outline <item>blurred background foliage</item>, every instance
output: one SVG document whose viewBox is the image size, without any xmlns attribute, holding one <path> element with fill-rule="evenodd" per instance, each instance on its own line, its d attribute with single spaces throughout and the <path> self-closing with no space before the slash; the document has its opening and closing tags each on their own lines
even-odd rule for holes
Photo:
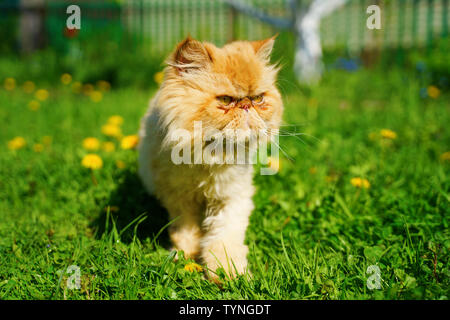
<svg viewBox="0 0 450 320">
<path fill-rule="evenodd" d="M 221 1 L 190 0 L 186 1 L 136 0 L 115 0 L 75 1 L 81 7 L 82 19 L 81 31 L 71 31 L 66 28 L 67 13 L 65 8 L 74 1 L 56 0 L 31 0 L 23 2 L 16 0 L 0 0 L 0 79 L 12 76 L 21 81 L 27 80 L 52 83 L 58 80 L 62 73 L 68 73 L 81 82 L 91 82 L 103 79 L 111 83 L 113 87 L 137 86 L 143 88 L 149 88 L 157 85 L 153 75 L 163 68 L 164 59 L 174 46 L 188 34 L 196 38 L 213 42 L 219 46 L 236 39 L 259 39 L 271 36 L 279 31 L 255 19 L 235 11 Z M 450 43 L 448 36 L 449 0 L 435 0 L 375 1 L 381 7 L 383 28 L 379 30 L 370 30 L 365 27 L 366 7 L 374 1 L 358 0 L 352 0 L 321 22 L 321 34 L 326 70 L 341 69 L 351 72 L 361 68 L 387 68 L 397 66 L 414 75 L 419 74 L 443 90 L 448 89 L 450 64 L 448 57 Z M 280 78 L 295 83 L 292 67 L 295 44 L 294 36 L 289 32 L 280 32 L 272 59 L 284 65 Z M 24 36 L 21 30 L 25 12 L 42 23 L 34 40 L 37 44 L 31 53 L 23 48 Z M 290 17 L 285 0 L 246 0 L 245 2 L 273 15 Z M 291 84 L 290 89 L 297 88 Z"/>
</svg>

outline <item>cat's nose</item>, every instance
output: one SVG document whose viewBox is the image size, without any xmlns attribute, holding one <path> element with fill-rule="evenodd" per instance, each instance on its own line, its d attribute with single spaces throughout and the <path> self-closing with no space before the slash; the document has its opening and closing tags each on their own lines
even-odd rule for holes
<svg viewBox="0 0 450 320">
<path fill-rule="evenodd" d="M 238 104 L 238 107 L 247 111 L 252 107 L 252 104 L 250 99 L 246 97 L 242 99 L 241 99 Z"/>
</svg>

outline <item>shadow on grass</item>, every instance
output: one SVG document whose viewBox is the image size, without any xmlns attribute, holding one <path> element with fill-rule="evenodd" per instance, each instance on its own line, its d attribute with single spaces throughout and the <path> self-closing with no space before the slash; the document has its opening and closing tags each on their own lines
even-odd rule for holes
<svg viewBox="0 0 450 320">
<path fill-rule="evenodd" d="M 158 200 L 147 193 L 136 172 L 132 171 L 124 170 L 117 178 L 119 182 L 118 186 L 111 194 L 109 198 L 104 205 L 101 206 L 102 210 L 97 218 L 91 223 L 91 227 L 96 231 L 96 237 L 100 238 L 111 229 L 113 219 L 117 230 L 121 235 L 121 241 L 126 243 L 132 241 L 136 229 L 136 236 L 142 242 L 149 237 L 152 241 L 158 234 L 157 242 L 164 247 L 170 247 L 170 242 L 166 226 L 169 221 L 167 211 L 159 204 Z M 146 218 L 136 226 L 136 222 L 129 224 L 135 220 L 139 221 Z M 109 224 L 109 230 L 106 229 Z M 110 209 L 108 213 L 108 205 Z M 162 227 L 164 229 L 161 233 Z"/>
</svg>

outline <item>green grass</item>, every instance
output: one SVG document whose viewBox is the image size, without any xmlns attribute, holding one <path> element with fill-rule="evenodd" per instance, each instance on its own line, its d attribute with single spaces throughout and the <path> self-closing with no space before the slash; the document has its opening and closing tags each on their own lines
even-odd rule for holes
<svg viewBox="0 0 450 320">
<path fill-rule="evenodd" d="M 146 195 L 136 175 L 136 151 L 119 149 L 112 153 L 97 151 L 104 161 L 103 168 L 94 172 L 94 178 L 80 163 L 87 151 L 82 148 L 82 140 L 90 136 L 113 141 L 101 134 L 101 127 L 111 115 L 119 114 L 124 118 L 123 134 L 135 134 L 151 93 L 135 89 L 120 89 L 107 92 L 98 104 L 57 83 L 49 88 L 50 96 L 36 112 L 26 107 L 32 97 L 18 88 L 10 92 L 0 88 L 0 299 L 449 299 L 449 239 L 450 161 L 441 160 L 441 155 L 450 150 L 450 109 L 448 92 L 436 98 L 420 98 L 421 83 L 413 76 L 395 68 L 383 71 L 329 72 L 318 88 L 294 90 L 296 86 L 280 81 L 286 105 L 284 122 L 298 126 L 282 127 L 286 131 L 306 133 L 300 139 L 288 136 L 281 137 L 281 146 L 292 160 L 282 156 L 280 173 L 273 176 L 255 176 L 257 192 L 254 198 L 256 207 L 251 218 L 246 240 L 250 248 L 249 264 L 254 279 L 239 278 L 225 283 L 220 287 L 207 281 L 201 273 L 184 271 L 186 260 L 181 256 L 177 262 L 169 249 L 168 237 L 164 227 L 168 222 L 166 212 Z M 377 265 L 381 272 L 381 290 L 369 290 L 366 284 L 369 265 Z M 81 290 L 69 290 L 66 280 L 71 276 L 65 272 L 70 265 L 78 265 L 81 272 Z M 19 150 L 9 150 L 6 143 L 16 136 L 24 137 L 28 145 Z M 367 189 L 357 188 L 349 182 L 354 177 L 366 178 L 371 186 Z M 33 151 L 33 144 L 42 143 L 43 136 L 52 136 L 52 142 L 39 153 Z M 392 140 L 380 137 L 380 129 L 391 129 L 398 137 Z M 118 169 L 116 160 L 125 162 L 125 168 Z"/>
</svg>

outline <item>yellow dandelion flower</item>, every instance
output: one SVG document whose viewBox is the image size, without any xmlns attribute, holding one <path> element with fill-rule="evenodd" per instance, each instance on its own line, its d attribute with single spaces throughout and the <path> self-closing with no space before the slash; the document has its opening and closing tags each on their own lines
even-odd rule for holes
<svg viewBox="0 0 450 320">
<path fill-rule="evenodd" d="M 86 94 L 84 95 L 89 96 L 94 89 L 93 85 L 88 83 L 89 84 L 84 84 L 82 87 L 83 94 Z"/>
<path fill-rule="evenodd" d="M 430 97 L 434 99 L 438 98 L 438 97 L 440 94 L 440 90 L 435 86 L 432 85 L 427 88 L 427 92 Z"/>
<path fill-rule="evenodd" d="M 272 157 L 269 157 L 268 162 L 268 167 L 275 171 L 279 171 L 280 167 L 280 160 L 276 158 Z"/>
<path fill-rule="evenodd" d="M 47 100 L 49 96 L 49 92 L 47 90 L 43 89 L 38 89 L 40 90 L 37 90 L 35 94 L 35 98 L 38 100 L 43 101 Z"/>
<path fill-rule="evenodd" d="M 38 153 L 42 152 L 44 149 L 44 148 L 43 144 L 37 143 L 33 145 L 33 150 Z"/>
<path fill-rule="evenodd" d="M 94 170 L 96 169 L 100 169 L 103 165 L 103 161 L 102 160 L 98 155 L 94 154 L 89 154 L 85 156 L 84 156 L 81 163 L 84 167 Z"/>
<path fill-rule="evenodd" d="M 29 94 L 33 92 L 35 89 L 35 84 L 31 81 L 27 81 L 25 82 L 24 82 L 22 87 L 24 92 Z"/>
<path fill-rule="evenodd" d="M 26 142 L 24 138 L 19 136 L 14 138 L 8 142 L 8 148 L 11 150 L 17 150 L 23 148 L 26 144 Z"/>
<path fill-rule="evenodd" d="M 121 160 L 117 160 L 116 163 L 116 167 L 120 169 L 124 169 L 126 166 L 125 162 Z"/>
<path fill-rule="evenodd" d="M 358 188 L 363 188 L 367 189 L 370 188 L 370 184 L 368 180 L 363 178 L 357 177 L 353 178 L 350 181 L 352 185 Z"/>
<path fill-rule="evenodd" d="M 187 263 L 184 268 L 184 270 L 191 272 L 202 272 L 203 270 L 202 266 L 198 265 L 200 264 L 192 263 Z"/>
<path fill-rule="evenodd" d="M 28 108 L 33 111 L 37 111 L 40 107 L 40 102 L 35 100 L 31 100 L 28 104 Z"/>
<path fill-rule="evenodd" d="M 315 167 L 311 167 L 310 169 L 309 167 L 309 172 L 311 175 L 315 175 L 317 172 L 317 168 Z"/>
<path fill-rule="evenodd" d="M 164 72 L 162 71 L 158 72 L 154 75 L 154 80 L 157 84 L 161 84 L 163 82 L 164 78 Z"/>
<path fill-rule="evenodd" d="M 370 183 L 367 179 L 363 179 L 362 182 L 362 187 L 366 189 L 370 188 Z"/>
<path fill-rule="evenodd" d="M 97 86 L 100 91 L 104 92 L 109 91 L 111 87 L 110 83 L 104 80 L 101 80 L 97 82 Z"/>
<path fill-rule="evenodd" d="M 450 161 L 450 151 L 446 152 L 444 152 L 440 157 L 441 161 Z"/>
<path fill-rule="evenodd" d="M 382 129 L 380 132 L 381 136 L 384 138 L 388 139 L 392 139 L 392 140 L 397 138 L 397 134 L 393 131 L 388 129 Z"/>
<path fill-rule="evenodd" d="M 62 73 L 61 79 L 60 79 L 63 84 L 65 85 L 69 85 L 72 81 L 72 76 L 70 74 L 66 73 L 64 73 L 63 75 Z"/>
<path fill-rule="evenodd" d="M 130 136 L 125 136 L 121 141 L 121 148 L 124 149 L 131 149 L 136 147 L 139 141 L 139 139 L 137 135 L 128 135 Z"/>
<path fill-rule="evenodd" d="M 89 138 L 85 138 L 82 143 L 84 148 L 87 150 L 96 150 L 99 148 L 100 144 L 100 143 L 98 139 L 93 137 L 87 137 Z"/>
<path fill-rule="evenodd" d="M 102 92 L 95 90 L 91 92 L 89 96 L 90 96 L 91 101 L 95 102 L 96 103 L 100 102 L 102 100 L 103 96 Z"/>
<path fill-rule="evenodd" d="M 16 86 L 16 80 L 13 78 L 6 78 L 4 81 L 4 86 L 5 90 L 10 91 L 14 90 Z"/>
<path fill-rule="evenodd" d="M 73 93 L 80 93 L 82 90 L 82 84 L 79 82 L 77 81 L 73 83 L 71 87 Z"/>
<path fill-rule="evenodd" d="M 115 151 L 115 144 L 112 142 L 104 142 L 102 145 L 102 150 L 106 152 L 111 152 Z"/>
<path fill-rule="evenodd" d="M 50 145 L 52 142 L 52 137 L 48 136 L 44 136 L 42 139 L 42 143 L 45 145 Z"/>
<path fill-rule="evenodd" d="M 121 129 L 119 126 L 111 124 L 104 124 L 101 129 L 102 133 L 106 135 L 107 136 L 115 137 L 117 138 L 121 137 Z"/>
<path fill-rule="evenodd" d="M 117 115 L 114 115 L 110 117 L 107 122 L 110 124 L 114 125 L 119 126 L 123 123 L 123 118 L 121 116 Z"/>
</svg>

